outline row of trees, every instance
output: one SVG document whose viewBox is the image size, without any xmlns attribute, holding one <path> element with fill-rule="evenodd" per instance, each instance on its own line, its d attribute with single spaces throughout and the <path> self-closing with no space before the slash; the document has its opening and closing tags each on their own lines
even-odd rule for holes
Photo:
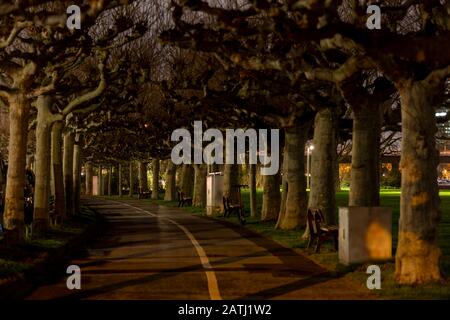
<svg viewBox="0 0 450 320">
<path fill-rule="evenodd" d="M 66 1 L 17 1 L 11 5 L 2 5 L 0 13 L 0 97 L 9 110 L 8 172 L 3 220 L 9 242 L 14 243 L 23 241 L 24 200 L 23 195 L 28 132 L 31 128 L 35 131 L 36 151 L 36 173 L 34 223 L 36 232 L 45 231 L 50 223 L 48 206 L 50 193 L 54 194 L 56 214 L 64 218 L 74 213 L 74 190 L 79 190 L 79 176 L 81 165 L 81 147 L 85 131 L 96 125 L 95 118 L 109 118 L 110 112 L 105 102 L 130 108 L 132 98 L 147 78 L 149 70 L 139 65 L 132 65 L 130 46 L 138 47 L 148 44 L 142 41 L 158 23 L 154 13 L 159 12 L 154 5 L 128 1 L 78 1 L 82 14 L 82 29 L 70 31 L 66 26 L 66 8 L 73 3 Z M 139 59 L 138 55 L 133 55 L 133 59 Z"/>
<path fill-rule="evenodd" d="M 323 207 L 329 223 L 335 222 L 335 183 L 337 176 L 337 146 L 352 138 L 352 158 L 350 206 L 379 206 L 379 158 L 382 130 L 402 131 L 402 190 L 399 238 L 396 260 L 396 273 L 399 283 L 423 283 L 440 279 L 440 250 L 436 243 L 439 207 L 436 173 L 438 158 L 435 146 L 436 119 L 434 110 L 445 100 L 445 87 L 450 68 L 448 1 L 384 1 L 381 5 L 382 13 L 382 30 L 369 30 L 366 26 L 368 2 L 347 0 L 331 1 L 229 1 L 173 0 L 170 9 L 156 1 L 141 1 L 126 4 L 116 0 L 109 3 L 80 1 L 84 15 L 82 31 L 69 32 L 54 15 L 61 11 L 57 3 L 33 1 L 28 10 L 9 9 L 1 23 L 0 61 L 1 65 L 0 94 L 10 110 L 9 168 L 6 197 L 5 226 L 8 231 L 20 231 L 23 220 L 23 175 L 29 117 L 36 107 L 36 157 L 37 161 L 36 217 L 46 229 L 48 192 L 53 184 L 59 213 L 73 212 L 73 189 L 78 195 L 80 159 L 84 160 L 87 176 L 91 166 L 154 160 L 154 176 L 158 176 L 156 161 L 168 159 L 172 147 L 170 136 L 174 128 L 192 128 L 193 120 L 202 120 L 206 128 L 282 128 L 282 175 L 265 176 L 262 219 L 277 220 L 277 228 L 292 229 L 304 226 L 307 206 Z M 183 165 L 179 170 L 179 187 L 187 194 L 193 194 L 195 205 L 204 206 L 206 172 L 224 170 L 225 194 L 235 198 L 232 186 L 239 183 L 239 165 L 226 164 L 222 167 L 199 165 Z M 306 192 L 304 147 L 311 138 L 315 147 L 312 159 L 310 196 Z M 166 165 L 166 200 L 175 200 L 176 168 L 171 162 Z M 254 196 L 255 166 L 246 169 Z M 53 165 L 53 183 L 49 183 L 49 149 Z"/>
<path fill-rule="evenodd" d="M 238 92 L 248 106 L 263 95 L 267 103 L 275 106 L 277 97 L 286 97 L 284 105 L 294 104 L 299 118 L 280 125 L 286 131 L 285 168 L 287 187 L 285 217 L 295 216 L 299 207 L 304 214 L 304 187 L 297 191 L 296 182 L 303 179 L 303 168 L 299 161 L 302 157 L 294 152 L 303 152 L 306 139 L 305 128 L 315 115 L 324 114 L 316 120 L 319 125 L 327 118 L 331 120 L 343 100 L 352 109 L 353 121 L 352 175 L 349 205 L 374 206 L 379 204 L 378 156 L 380 140 L 381 116 L 384 108 L 397 96 L 401 106 L 402 154 L 402 189 L 398 244 L 396 258 L 396 277 L 400 283 L 421 283 L 441 279 L 439 263 L 441 252 L 436 242 L 439 217 L 439 201 L 436 172 L 438 161 L 435 138 L 436 130 L 435 108 L 443 102 L 446 80 L 450 73 L 450 57 L 447 49 L 450 32 L 449 1 L 385 1 L 379 4 L 382 12 L 382 29 L 370 30 L 366 27 L 368 3 L 343 0 L 327 2 L 315 1 L 310 2 L 261 0 L 250 3 L 243 2 L 240 9 L 214 6 L 204 0 L 174 2 L 172 17 L 176 26 L 162 35 L 163 40 L 189 50 L 206 52 L 215 56 L 231 74 L 231 80 L 242 89 Z M 194 23 L 185 18 L 185 12 L 196 12 L 211 19 Z M 296 198 L 295 209 L 288 204 L 294 192 Z M 332 170 L 328 164 L 322 171 Z M 320 194 L 332 194 L 325 189 Z M 324 126 L 324 137 L 328 129 Z"/>
</svg>

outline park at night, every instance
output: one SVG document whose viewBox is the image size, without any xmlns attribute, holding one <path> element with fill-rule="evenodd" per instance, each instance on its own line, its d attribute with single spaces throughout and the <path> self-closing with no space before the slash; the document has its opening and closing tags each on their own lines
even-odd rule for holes
<svg viewBox="0 0 450 320">
<path fill-rule="evenodd" d="M 0 300 L 124 300 L 167 301 L 172 304 L 152 305 L 182 319 L 259 318 L 279 317 L 284 310 L 274 300 L 284 300 L 288 309 L 305 300 L 450 300 L 450 0 L 339 0 L 333 1 L 293 0 L 0 0 Z"/>
</svg>

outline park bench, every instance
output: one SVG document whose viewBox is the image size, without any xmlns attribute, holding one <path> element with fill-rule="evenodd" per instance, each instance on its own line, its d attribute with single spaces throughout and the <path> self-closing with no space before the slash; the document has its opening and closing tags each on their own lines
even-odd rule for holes
<svg viewBox="0 0 450 320">
<path fill-rule="evenodd" d="M 236 213 L 238 217 L 241 224 L 244 225 L 246 222 L 244 208 L 241 195 L 241 187 L 246 188 L 249 186 L 247 185 L 233 185 L 230 187 L 238 189 L 237 190 L 237 199 L 236 203 L 232 203 L 230 198 L 224 196 L 223 198 L 224 214 L 225 217 L 229 217 L 232 213 Z"/>
<path fill-rule="evenodd" d="M 309 237 L 308 241 L 307 248 L 309 248 L 313 241 L 316 241 L 315 252 L 318 253 L 320 249 L 321 244 L 326 240 L 334 240 L 334 245 L 336 252 L 338 249 L 338 227 L 331 225 L 326 225 L 324 216 L 320 208 L 309 208 L 307 212 L 307 220 L 309 231 Z"/>
<path fill-rule="evenodd" d="M 151 191 L 142 191 L 141 188 L 139 190 L 138 199 L 147 199 L 151 197 Z"/>
<path fill-rule="evenodd" d="M 183 207 L 185 205 L 192 206 L 192 197 L 187 197 L 183 192 L 179 191 L 178 192 L 178 207 Z"/>
<path fill-rule="evenodd" d="M 229 218 L 232 214 L 236 214 L 239 219 L 240 223 L 243 225 L 245 224 L 246 220 L 245 221 L 244 209 L 243 205 L 240 203 L 232 203 L 229 197 L 224 196 L 223 199 L 224 213 L 224 217 Z"/>
</svg>

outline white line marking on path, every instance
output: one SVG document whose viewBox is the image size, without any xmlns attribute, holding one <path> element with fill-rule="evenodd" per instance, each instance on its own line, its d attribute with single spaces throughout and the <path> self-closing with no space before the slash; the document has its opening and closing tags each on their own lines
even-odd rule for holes
<svg viewBox="0 0 450 320">
<path fill-rule="evenodd" d="M 211 300 L 222 300 L 222 298 L 219 290 L 218 283 L 215 273 L 212 269 L 208 256 L 203 248 L 196 239 L 194 235 L 184 226 L 169 218 L 164 217 L 160 217 L 153 213 L 138 207 L 133 206 L 119 201 L 109 201 L 115 202 L 120 204 L 134 209 L 145 213 L 154 217 L 158 217 L 162 220 L 166 220 L 170 222 L 175 225 L 183 231 L 189 239 L 193 245 L 200 259 L 202 266 L 206 269 L 205 274 L 207 279 L 209 294 Z"/>
</svg>

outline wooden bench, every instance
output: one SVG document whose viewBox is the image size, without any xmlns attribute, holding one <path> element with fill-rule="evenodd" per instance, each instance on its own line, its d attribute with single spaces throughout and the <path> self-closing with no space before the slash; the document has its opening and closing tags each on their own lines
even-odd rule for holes
<svg viewBox="0 0 450 320">
<path fill-rule="evenodd" d="M 191 206 L 192 206 L 192 197 L 187 197 L 183 192 L 179 191 L 178 192 L 178 207 L 183 207 L 184 205 Z"/>
<path fill-rule="evenodd" d="M 326 240 L 334 240 L 334 247 L 337 252 L 338 248 L 338 227 L 331 225 L 326 225 L 324 216 L 320 208 L 309 208 L 307 214 L 307 220 L 309 231 L 309 238 L 307 248 L 309 248 L 313 241 L 316 241 L 315 252 L 319 252 L 321 244 Z"/>
<path fill-rule="evenodd" d="M 138 199 L 148 199 L 152 196 L 152 192 L 150 191 L 146 191 L 142 192 L 139 192 L 138 197 Z"/>
<path fill-rule="evenodd" d="M 239 220 L 242 225 L 245 224 L 244 208 L 242 204 L 238 203 L 232 203 L 229 197 L 227 197 L 223 196 L 224 216 L 224 217 L 228 217 L 227 218 L 231 216 L 231 214 L 236 214 L 239 219 Z"/>
</svg>

